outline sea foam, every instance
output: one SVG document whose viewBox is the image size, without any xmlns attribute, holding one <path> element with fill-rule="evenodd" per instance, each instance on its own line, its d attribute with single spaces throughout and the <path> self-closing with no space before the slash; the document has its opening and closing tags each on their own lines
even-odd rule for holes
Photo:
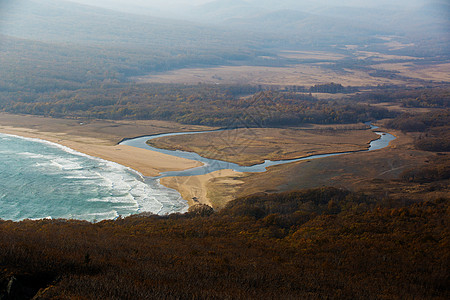
<svg viewBox="0 0 450 300">
<path fill-rule="evenodd" d="M 92 221 L 114 218 L 142 212 L 151 212 L 157 214 L 165 214 L 175 212 L 186 212 L 187 204 L 176 191 L 168 189 L 152 178 L 146 178 L 136 171 L 125 166 L 81 153 L 59 144 L 39 139 L 0 134 L 0 218 L 12 220 L 51 218 L 72 218 Z"/>
</svg>

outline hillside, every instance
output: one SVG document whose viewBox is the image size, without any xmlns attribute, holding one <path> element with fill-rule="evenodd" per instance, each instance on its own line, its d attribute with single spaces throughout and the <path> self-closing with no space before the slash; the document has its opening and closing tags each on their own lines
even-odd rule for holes
<svg viewBox="0 0 450 300">
<path fill-rule="evenodd" d="M 12 298 L 59 299 L 63 298 L 106 299 L 142 299 L 147 298 L 184 299 L 299 299 L 335 298 L 340 299 L 397 299 L 404 298 L 427 299 L 446 299 L 450 294 L 448 285 L 449 241 L 449 199 L 440 199 L 416 203 L 409 201 L 407 196 L 398 202 L 387 198 L 377 204 L 372 197 L 333 188 L 323 188 L 272 195 L 256 195 L 231 202 L 221 213 L 213 214 L 199 207 L 184 215 L 132 217 L 93 224 L 85 222 L 60 220 L 25 221 L 18 223 L 0 221 L 0 296 Z"/>
<path fill-rule="evenodd" d="M 66 86 L 76 82 L 79 86 L 93 81 L 126 81 L 128 76 L 193 66 L 229 64 L 238 61 L 251 61 L 260 54 L 261 42 L 250 35 L 193 23 L 146 16 L 134 15 L 62 1 L 43 0 L 4 1 L 0 14 L 0 61 L 2 65 L 0 76 L 7 86 L 17 85 L 24 89 L 31 88 L 38 81 L 43 81 L 50 89 L 61 80 L 67 81 Z M 17 76 L 24 77 L 18 80 Z"/>
<path fill-rule="evenodd" d="M 182 20 L 175 14 L 165 18 L 142 14 L 133 14 L 64 1 L 46 0 L 3 1 L 0 13 L 0 60 L 2 67 L 0 71 L 0 90 L 13 91 L 35 89 L 42 91 L 61 89 L 73 90 L 111 82 L 128 82 L 130 77 L 194 67 L 201 68 L 215 66 L 270 66 L 283 67 L 305 61 L 298 61 L 286 58 L 280 50 L 322 50 L 356 57 L 344 62 L 338 69 L 359 67 L 364 62 L 348 48 L 392 54 L 411 55 L 418 57 L 428 56 L 445 62 L 448 57 L 448 38 L 441 32 L 449 27 L 440 10 L 446 3 L 432 2 L 422 10 L 377 9 L 372 11 L 364 8 L 345 8 L 297 10 L 276 9 L 242 1 L 214 2 L 192 7 L 193 11 L 187 11 L 186 16 L 193 15 L 190 20 Z M 414 26 L 408 25 L 411 17 L 416 21 Z M 391 76 L 391 73 L 377 72 L 383 76 Z M 201 18 L 210 18 L 211 22 L 205 21 Z"/>
<path fill-rule="evenodd" d="M 450 70 L 449 3 L 445 0 L 365 0 L 211 0 L 109 0 L 0 0 L 0 126 L 5 133 L 46 140 L 74 149 L 110 165 L 117 163 L 144 175 L 134 175 L 142 186 L 160 183 L 178 191 L 142 189 L 142 193 L 161 201 L 167 192 L 188 201 L 189 211 L 183 214 L 153 215 L 147 206 L 133 201 L 134 215 L 101 221 L 50 219 L 11 221 L 0 219 L 0 300 L 25 299 L 230 299 L 450 299 Z M 117 143 L 133 136 L 188 131 L 193 134 L 152 140 L 156 147 L 196 152 L 202 155 L 245 165 L 307 156 L 306 160 L 270 166 L 265 172 L 241 172 L 225 170 L 171 181 L 159 180 L 167 171 L 193 167 L 201 164 Z M 99 172 L 100 167 L 58 163 L 59 156 L 50 153 L 48 164 L 57 169 L 71 168 L 79 174 L 63 178 L 90 182 L 83 169 Z M 113 191 L 123 184 L 123 195 L 107 198 L 112 202 L 138 197 L 115 177 L 99 175 Z M 11 168 L 19 178 L 27 179 L 22 170 L 40 167 L 47 173 L 46 165 L 30 159 L 42 153 L 24 153 L 31 161 Z M 387 132 L 397 138 L 381 150 L 366 152 L 370 142 Z M 71 210 L 66 194 L 52 181 L 56 200 L 55 205 Z M 5 186 L 6 194 L 17 187 L 34 192 L 28 183 L 15 185 Z M 2 153 L 7 162 L 23 150 L 18 146 L 19 151 Z M 88 209 L 98 209 L 90 203 L 104 201 L 96 196 L 89 197 Z M 314 159 L 310 156 L 317 154 L 343 154 Z M 20 204 L 11 204 L 0 190 L 4 203 L 22 209 Z M 377 135 L 365 122 L 379 126 Z M 194 135 L 193 131 L 216 130 Z"/>
<path fill-rule="evenodd" d="M 110 46 L 117 45 L 134 45 L 134 47 L 150 47 L 166 48 L 170 46 L 174 48 L 178 47 L 177 43 L 182 43 L 185 48 L 193 47 L 200 48 L 206 45 L 213 45 L 215 40 L 219 42 L 223 40 L 221 46 L 225 46 L 223 39 L 232 37 L 239 41 L 239 36 L 222 29 L 210 28 L 190 22 L 154 17 L 123 13 L 111 10 L 73 3 L 67 1 L 45 0 L 21 0 L 17 1 L 8 1 L 3 5 L 0 22 L 1 33 L 20 38 L 53 42 L 106 44 Z M 250 38 L 242 34 L 241 38 Z"/>
</svg>

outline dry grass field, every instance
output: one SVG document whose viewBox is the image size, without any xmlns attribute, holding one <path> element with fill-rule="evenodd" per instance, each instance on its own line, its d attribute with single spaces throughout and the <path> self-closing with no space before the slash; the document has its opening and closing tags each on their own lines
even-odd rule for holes
<svg viewBox="0 0 450 300">
<path fill-rule="evenodd" d="M 389 60 L 424 60 L 421 58 L 410 56 L 403 56 L 397 55 L 383 54 L 378 52 L 362 51 L 357 51 L 356 50 L 355 55 L 357 59 L 367 59 L 369 58 L 373 60 L 373 61 L 377 61 L 381 62 Z"/>
<path fill-rule="evenodd" d="M 177 149 L 199 153 L 201 156 L 248 165 L 262 163 L 265 159 L 276 160 L 296 158 L 325 153 L 363 150 L 367 148 L 370 141 L 377 138 L 376 134 L 370 130 L 363 124 L 351 124 L 349 125 L 313 125 L 296 128 L 246 128 L 227 131 L 197 134 L 186 136 L 174 136 L 151 140 L 152 145 L 160 148 Z M 263 191 L 287 190 L 298 187 L 295 185 L 316 186 L 318 182 L 327 182 L 330 173 L 327 165 L 328 159 L 311 160 L 325 162 L 316 171 L 315 167 L 309 168 L 310 161 L 276 166 L 263 173 L 240 173 L 229 170 L 224 170 L 200 176 L 162 178 L 161 183 L 168 187 L 177 189 L 190 204 L 194 204 L 191 199 L 195 197 L 202 203 L 210 205 L 215 209 L 221 209 L 230 201 L 238 196 L 242 196 Z M 366 156 L 362 153 L 358 156 L 348 156 L 355 157 L 363 165 L 371 166 L 371 158 L 360 160 Z M 367 170 L 355 169 L 359 177 L 368 174 Z M 346 167 L 352 171 L 352 163 L 346 162 Z M 336 157 L 336 161 L 341 163 L 346 161 L 338 159 L 345 156 Z M 340 169 L 334 171 L 334 176 L 339 176 Z"/>
<path fill-rule="evenodd" d="M 281 51 L 279 56 L 287 58 L 303 60 L 311 59 L 316 60 L 337 61 L 345 58 L 346 56 L 342 54 L 320 51 Z"/>
<path fill-rule="evenodd" d="M 312 86 L 316 84 L 335 82 L 347 86 L 372 86 L 388 84 L 393 85 L 420 85 L 422 80 L 437 82 L 450 82 L 450 63 L 435 63 L 431 65 L 422 65 L 423 58 L 378 53 L 378 52 L 361 51 L 349 48 L 349 55 L 318 51 L 280 51 L 279 57 L 293 60 L 293 64 L 283 67 L 255 66 L 223 66 L 207 68 L 188 68 L 131 78 L 132 80 L 142 83 L 170 83 L 193 84 L 203 83 L 214 84 L 243 84 L 275 86 L 290 86 L 294 85 L 305 86 Z M 358 67 L 354 69 L 351 65 L 342 68 L 346 60 L 356 60 L 367 63 L 367 67 L 362 69 Z M 394 72 L 399 76 L 380 76 L 376 74 L 376 70 Z M 401 45 L 392 45 L 397 50 Z M 334 67 L 339 63 L 341 67 Z"/>
<path fill-rule="evenodd" d="M 378 139 L 377 135 L 371 131 L 363 124 L 351 124 L 349 125 L 312 125 L 308 127 L 290 128 L 245 128 L 215 132 L 190 135 L 165 137 L 152 140 L 148 142 L 155 147 L 168 149 L 195 152 L 205 157 L 232 162 L 242 165 L 252 165 L 261 163 L 265 160 L 277 160 L 290 159 L 328 153 L 363 150 L 367 148 L 371 140 Z"/>
<path fill-rule="evenodd" d="M 194 176 L 186 180 L 192 183 L 189 191 L 185 191 L 185 195 L 200 195 L 199 190 L 203 191 L 201 198 L 202 202 L 210 204 L 216 209 L 220 209 L 231 199 L 238 197 L 264 192 L 268 193 L 324 186 L 333 186 L 346 188 L 355 191 L 370 191 L 374 196 L 382 198 L 388 195 L 395 198 L 398 193 L 400 198 L 405 189 L 409 189 L 411 198 L 419 200 L 424 197 L 440 198 L 448 196 L 449 188 L 443 188 L 430 191 L 427 186 L 419 184 L 412 184 L 398 179 L 403 171 L 425 167 L 439 155 L 431 152 L 417 150 L 414 145 L 414 135 L 402 133 L 396 130 L 379 129 L 394 134 L 397 138 L 388 147 L 377 151 L 353 153 L 318 159 L 307 160 L 299 162 L 269 167 L 267 172 L 259 173 L 244 173 L 228 172 L 210 174 L 206 177 Z M 246 145 L 240 153 L 229 153 L 232 149 L 236 151 L 238 147 L 231 148 L 226 146 L 221 137 L 212 134 L 202 142 L 199 136 L 193 136 L 191 140 L 165 140 L 166 146 L 175 142 L 186 145 L 196 145 L 189 151 L 197 151 L 206 156 L 207 140 L 211 143 L 218 143 L 223 146 L 214 148 L 235 161 L 249 162 L 254 158 L 256 163 L 265 158 L 273 156 L 277 159 L 291 157 L 294 153 L 301 156 L 301 152 L 316 147 L 316 151 L 320 152 L 327 148 L 326 142 L 337 148 L 343 148 L 351 146 L 345 143 L 351 140 L 350 136 L 355 137 L 352 147 L 357 147 L 358 140 L 364 146 L 364 138 L 370 139 L 370 135 L 365 135 L 369 130 L 359 130 L 355 126 L 352 130 L 336 129 L 334 134 L 327 133 L 326 126 L 315 126 L 310 128 L 292 129 L 256 129 L 253 135 L 248 132 L 244 134 L 245 130 L 238 131 L 233 134 L 229 133 L 235 146 L 240 142 Z M 163 184 L 175 188 L 180 179 L 170 178 L 165 178 Z M 163 139 L 157 142 L 164 143 Z M 344 131 L 350 135 L 345 136 Z M 202 183 L 197 184 L 196 180 Z M 383 124 L 383 120 L 378 123 Z"/>
<path fill-rule="evenodd" d="M 377 69 L 398 72 L 398 74 L 402 76 L 420 80 L 438 82 L 450 82 L 450 63 L 445 63 L 429 65 L 418 65 L 412 62 L 406 62 L 402 63 L 384 63 L 371 66 L 372 68 Z"/>
<path fill-rule="evenodd" d="M 404 84 L 405 82 L 401 80 L 391 79 L 371 76 L 366 72 L 348 69 L 344 71 L 338 71 L 325 67 L 324 63 L 318 63 L 314 64 L 300 64 L 287 67 L 238 66 L 225 66 L 210 68 L 190 68 L 138 77 L 132 78 L 139 83 L 170 83 L 193 84 L 201 83 L 210 84 L 239 84 L 262 85 L 291 86 L 289 85 L 311 86 L 316 84 L 333 82 L 348 86 L 378 85 L 389 84 Z"/>
<path fill-rule="evenodd" d="M 435 154 L 423 151 L 415 150 L 412 145 L 413 137 L 397 132 L 390 132 L 399 137 L 387 148 L 369 152 L 354 153 L 343 155 L 270 167 L 266 173 L 245 173 L 244 176 L 235 177 L 236 184 L 232 186 L 225 186 L 221 181 L 226 179 L 221 177 L 209 182 L 208 187 L 215 202 L 220 202 L 220 195 L 232 193 L 236 197 L 265 192 L 269 193 L 283 191 L 324 186 L 333 186 L 346 188 L 355 191 L 371 191 L 376 197 L 383 197 L 388 194 L 392 197 L 396 197 L 396 193 L 410 187 L 410 197 L 419 200 L 425 195 L 429 197 L 447 197 L 449 192 L 448 188 L 430 194 L 430 190 L 423 190 L 422 185 L 412 185 L 399 181 L 395 181 L 404 170 L 426 166 Z"/>
</svg>

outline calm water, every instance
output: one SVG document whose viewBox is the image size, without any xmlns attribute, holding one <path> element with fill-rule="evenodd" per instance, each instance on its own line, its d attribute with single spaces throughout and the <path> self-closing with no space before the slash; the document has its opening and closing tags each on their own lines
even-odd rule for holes
<svg viewBox="0 0 450 300">
<path fill-rule="evenodd" d="M 124 216 L 145 211 L 161 214 L 186 211 L 187 205 L 177 192 L 164 187 L 154 180 L 146 180 L 138 173 L 122 165 L 88 156 L 56 144 L 36 139 L 23 138 L 15 136 L 0 134 L 0 218 L 10 220 L 21 220 L 27 218 L 33 219 L 50 217 L 55 218 L 68 218 L 88 220 L 95 220 L 112 219 L 120 215 Z"/>
</svg>

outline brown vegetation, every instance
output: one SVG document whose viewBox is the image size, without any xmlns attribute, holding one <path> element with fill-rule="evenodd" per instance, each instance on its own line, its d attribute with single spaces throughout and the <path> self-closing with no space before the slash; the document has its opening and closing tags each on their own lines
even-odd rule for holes
<svg viewBox="0 0 450 300">
<path fill-rule="evenodd" d="M 444 82 L 448 83 L 450 79 L 448 75 L 450 66 L 447 62 L 439 63 L 428 61 L 424 64 L 418 57 L 386 55 L 374 52 L 362 52 L 358 51 L 353 54 L 359 57 L 358 64 L 347 56 L 332 53 L 320 52 L 312 52 L 308 54 L 296 54 L 292 52 L 280 55 L 291 59 L 292 63 L 286 66 L 254 66 L 250 65 L 232 66 L 224 66 L 205 68 L 184 68 L 160 73 L 134 77 L 135 82 L 144 83 L 187 84 L 205 83 L 210 84 L 240 84 L 263 85 L 293 86 L 298 85 L 314 85 L 318 83 L 336 82 L 348 86 L 405 85 L 403 84 L 421 86 L 424 81 Z"/>
<path fill-rule="evenodd" d="M 431 133 L 438 129 L 441 135 L 433 137 L 439 141 L 439 145 L 445 143 L 449 131 L 448 126 L 443 126 L 445 113 L 435 112 L 423 115 L 419 115 L 420 119 L 429 120 L 422 124 L 429 129 L 420 133 L 414 132 L 402 132 L 398 130 L 385 129 L 397 136 L 396 140 L 391 143 L 390 147 L 376 151 L 331 157 L 271 167 L 267 172 L 248 174 L 238 179 L 244 182 L 235 193 L 238 197 L 261 191 L 273 192 L 278 191 L 288 191 L 293 189 L 310 188 L 320 186 L 335 186 L 347 188 L 356 191 L 363 191 L 381 197 L 388 195 L 395 198 L 402 197 L 404 189 L 409 190 L 408 197 L 418 200 L 426 198 L 431 199 L 442 196 L 446 196 L 450 191 L 445 184 L 429 182 L 437 178 L 444 179 L 449 162 L 448 153 L 444 152 L 432 152 L 416 147 L 421 136 L 430 137 Z M 408 177 L 413 178 L 415 183 L 408 181 L 399 181 L 395 179 Z M 387 124 L 402 124 L 403 116 Z M 416 123 L 417 119 L 411 119 Z"/>
<path fill-rule="evenodd" d="M 75 299 L 287 299 L 449 299 L 450 242 L 449 160 L 441 145 L 448 132 L 448 110 L 418 115 L 405 115 L 389 123 L 399 138 L 388 149 L 273 167 L 267 172 L 239 177 L 244 183 L 235 194 L 248 195 L 230 202 L 220 211 L 214 213 L 211 208 L 200 204 L 191 207 L 189 213 L 164 216 L 139 215 L 94 223 L 72 220 L 0 221 L 0 298 Z M 352 188 L 353 192 L 342 188 L 318 188 L 307 190 L 295 190 L 301 187 L 327 185 L 331 183 Z M 273 190 L 290 190 L 284 193 L 272 194 Z M 214 182 L 208 182 L 208 189 L 215 190 Z M 431 139 L 431 145 L 423 142 Z M 292 99 L 280 97 L 283 101 Z"/>
<path fill-rule="evenodd" d="M 25 98 L 22 93 L 8 94 L 3 100 L 0 93 L 0 109 L 12 113 L 40 115 L 55 117 L 121 120 L 125 119 L 142 120 L 159 120 L 174 121 L 185 124 L 229 127 L 227 128 L 244 127 L 290 126 L 307 123 L 324 124 L 338 124 L 353 123 L 375 119 L 385 118 L 391 115 L 385 109 L 343 100 L 318 100 L 308 93 L 298 93 L 282 91 L 268 91 L 262 92 L 260 87 L 247 86 L 197 85 L 188 86 L 182 85 L 164 85 L 158 84 L 129 86 L 117 84 L 106 88 L 100 87 L 93 87 L 84 90 L 48 92 L 45 96 L 31 93 Z M 328 84 L 319 88 L 330 88 Z"/>
<path fill-rule="evenodd" d="M 26 288 L 30 296 L 39 291 L 40 299 L 82 298 L 87 299 L 148 299 L 153 298 L 180 299 L 300 299 L 334 298 L 339 299 L 397 299 L 404 298 L 427 299 L 446 299 L 449 295 L 448 283 L 449 245 L 449 214 L 450 208 L 448 199 L 414 203 L 405 198 L 401 202 L 385 199 L 381 202 L 365 195 L 334 188 L 327 188 L 269 195 L 262 194 L 234 200 L 221 212 L 210 216 L 176 215 L 165 217 L 132 217 L 93 224 L 79 221 L 51 220 L 14 222 L 0 221 L 0 288 L 4 296 L 8 286 Z"/>
<path fill-rule="evenodd" d="M 414 143 L 416 148 L 424 151 L 441 152 L 446 152 L 450 151 L 450 109 L 445 109 L 431 112 L 411 115 L 412 114 L 405 114 L 387 123 L 387 126 L 407 132 L 411 132 L 415 133 L 416 138 Z"/>
<path fill-rule="evenodd" d="M 265 160 L 277 160 L 297 158 L 319 154 L 350 151 L 357 151 L 367 149 L 370 141 L 376 139 L 377 135 L 368 129 L 363 123 L 357 124 L 321 126 L 308 126 L 292 128 L 246 128 L 216 132 L 189 135 L 173 136 L 154 139 L 147 142 L 154 147 L 175 150 L 182 150 L 197 153 L 204 157 L 232 162 L 242 165 L 251 165 L 261 163 Z"/>
</svg>

